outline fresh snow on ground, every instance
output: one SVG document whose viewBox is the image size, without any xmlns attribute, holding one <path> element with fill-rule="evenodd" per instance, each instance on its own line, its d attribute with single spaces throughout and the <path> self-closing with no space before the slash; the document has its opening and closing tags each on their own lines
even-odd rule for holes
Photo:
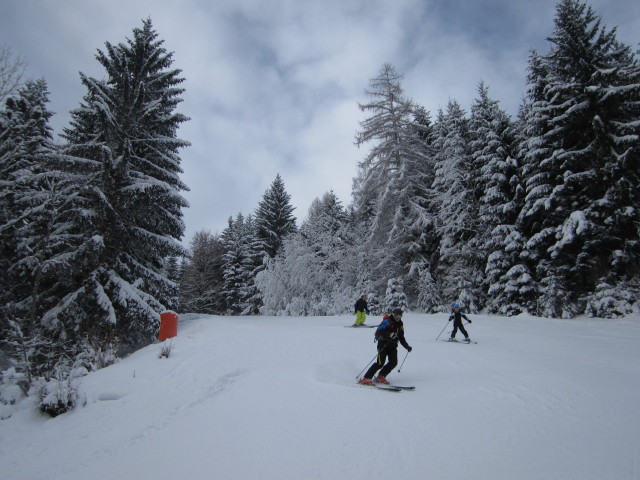
<svg viewBox="0 0 640 480">
<path fill-rule="evenodd" d="M 480 343 L 468 345 L 434 341 L 447 322 L 446 314 L 404 316 L 407 341 L 414 347 L 399 373 L 397 367 L 389 377 L 394 383 L 417 386 L 416 391 L 386 392 L 355 385 L 356 377 L 374 357 L 373 329 L 344 329 L 355 317 L 231 317 L 182 315 L 170 358 L 159 358 L 161 344 L 150 345 L 112 366 L 84 377 L 80 389 L 87 405 L 54 419 L 39 414 L 29 399 L 21 403 L 12 417 L 0 423 L 0 477 L 4 480 L 212 480 L 400 479 L 405 480 L 640 480 L 640 316 L 616 320 L 587 319 L 555 320 L 522 316 L 511 318 L 472 314 L 468 331 Z M 379 323 L 380 317 L 369 317 L 367 323 Z M 404 360 L 406 351 L 399 347 L 399 360 Z"/>
</svg>

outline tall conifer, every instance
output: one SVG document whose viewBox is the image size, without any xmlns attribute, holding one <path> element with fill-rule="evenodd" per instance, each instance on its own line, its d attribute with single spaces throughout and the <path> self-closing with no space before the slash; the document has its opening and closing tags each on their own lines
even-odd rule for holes
<svg viewBox="0 0 640 480">
<path fill-rule="evenodd" d="M 98 51 L 96 58 L 106 70 L 106 80 L 99 80 L 80 74 L 87 93 L 81 107 L 72 113 L 72 126 L 65 130 L 67 151 L 85 159 L 85 167 L 98 178 L 94 183 L 92 211 L 88 212 L 91 224 L 81 229 L 88 246 L 81 287 L 67 296 L 52 315 L 73 317 L 81 329 L 110 342 L 117 338 L 127 345 L 150 342 L 157 330 L 159 314 L 176 296 L 175 284 L 165 277 L 164 258 L 184 255 L 184 250 L 178 242 L 184 231 L 181 209 L 188 205 L 179 192 L 188 189 L 179 178 L 181 161 L 178 150 L 189 144 L 177 137 L 178 126 L 188 119 L 175 111 L 182 95 L 180 70 L 170 68 L 174 60 L 154 30 L 150 20 L 145 20 L 141 28 L 134 29 L 132 38 L 115 46 L 107 41 L 104 51 Z"/>
<path fill-rule="evenodd" d="M 586 4 L 576 0 L 563 0 L 558 5 L 550 52 L 545 56 L 532 58 L 530 91 L 532 113 L 528 119 L 533 136 L 526 157 L 527 195 L 521 218 L 523 229 L 528 238 L 524 255 L 535 264 L 535 275 L 542 289 L 539 313 L 546 316 L 572 316 L 585 310 L 584 300 L 601 281 L 616 283 L 637 277 L 639 265 L 638 230 L 630 226 L 640 219 L 638 207 L 640 146 L 638 121 L 640 109 L 640 71 L 637 60 L 628 48 L 617 41 L 615 31 L 602 27 L 600 18 Z"/>
<path fill-rule="evenodd" d="M 287 193 L 281 175 L 277 174 L 276 178 L 264 194 L 255 213 L 255 222 L 258 236 L 263 243 L 263 247 L 266 254 L 272 258 L 278 253 L 286 236 L 297 231 L 296 219 L 293 213 L 295 208 L 290 204 L 291 196 Z"/>
</svg>

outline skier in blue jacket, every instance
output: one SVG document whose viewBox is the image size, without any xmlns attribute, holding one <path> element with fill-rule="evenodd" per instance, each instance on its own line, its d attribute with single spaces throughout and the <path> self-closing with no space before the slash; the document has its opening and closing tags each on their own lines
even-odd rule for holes
<svg viewBox="0 0 640 480">
<path fill-rule="evenodd" d="M 398 343 L 401 343 L 406 350 L 412 352 L 412 347 L 407 342 L 404 336 L 404 327 L 401 319 L 403 313 L 401 309 L 394 309 L 392 313 L 383 317 L 383 321 L 376 331 L 375 336 L 377 343 L 377 361 L 373 363 L 359 383 L 366 385 L 372 385 L 375 383 L 390 384 L 386 377 L 398 363 L 397 351 Z M 372 380 L 372 376 L 380 370 L 379 375 Z"/>
<path fill-rule="evenodd" d="M 472 323 L 470 319 L 466 315 L 461 312 L 459 304 L 454 304 L 452 313 L 449 318 L 449 321 L 454 321 L 453 328 L 450 339 L 447 341 L 455 341 L 455 337 L 457 333 L 458 329 L 465 337 L 465 341 L 470 342 L 470 339 L 468 333 L 464 327 L 462 321 L 462 317 L 469 322 L 467 323 Z"/>
</svg>

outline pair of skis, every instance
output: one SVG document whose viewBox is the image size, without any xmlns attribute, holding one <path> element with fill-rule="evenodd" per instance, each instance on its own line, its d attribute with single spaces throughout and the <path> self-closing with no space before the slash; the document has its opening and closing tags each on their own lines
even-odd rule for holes
<svg viewBox="0 0 640 480">
<path fill-rule="evenodd" d="M 366 385 L 359 383 L 356 384 L 359 386 L 371 388 L 378 390 L 390 391 L 399 392 L 405 390 L 415 390 L 415 386 L 407 386 L 380 384 Z"/>
<path fill-rule="evenodd" d="M 377 326 L 377 325 L 355 324 L 351 325 L 346 325 L 345 328 L 376 328 Z"/>
<path fill-rule="evenodd" d="M 460 341 L 455 339 L 451 340 L 452 339 L 442 339 L 442 341 L 452 343 L 474 344 L 476 344 L 479 342 L 470 340 L 469 341 L 463 340 Z"/>
</svg>

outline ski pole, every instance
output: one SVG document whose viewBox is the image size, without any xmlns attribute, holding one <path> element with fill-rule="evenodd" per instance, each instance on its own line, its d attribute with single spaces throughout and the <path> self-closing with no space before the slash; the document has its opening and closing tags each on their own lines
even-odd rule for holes
<svg viewBox="0 0 640 480">
<path fill-rule="evenodd" d="M 366 369 L 370 366 L 375 359 L 390 346 L 390 343 L 388 343 L 383 347 L 381 348 L 367 365 L 356 377 L 356 380 L 358 380 Z"/>
<path fill-rule="evenodd" d="M 438 336 L 436 337 L 435 341 L 437 341 L 446 328 L 447 328 L 449 320 L 448 320 L 444 327 Z"/>
<path fill-rule="evenodd" d="M 398 370 L 398 372 L 400 372 L 402 367 L 404 364 L 408 355 L 409 351 L 408 350 Z"/>
<path fill-rule="evenodd" d="M 360 373 L 356 376 L 356 380 L 358 380 L 365 371 L 366 370 L 368 369 L 371 364 L 376 358 L 378 355 L 378 353 L 376 353 L 376 354 L 368 363 Z"/>
</svg>

